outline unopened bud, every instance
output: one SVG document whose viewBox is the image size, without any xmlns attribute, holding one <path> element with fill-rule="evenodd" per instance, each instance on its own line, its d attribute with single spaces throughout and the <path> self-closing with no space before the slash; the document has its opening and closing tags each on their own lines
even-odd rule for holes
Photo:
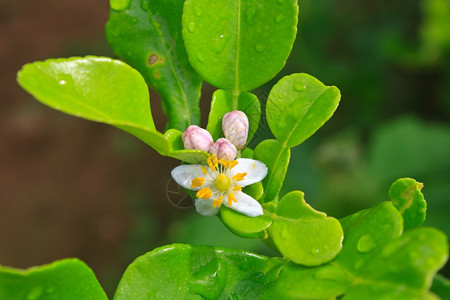
<svg viewBox="0 0 450 300">
<path fill-rule="evenodd" d="M 236 110 L 228 113 L 223 116 L 222 123 L 222 128 L 225 138 L 229 140 L 239 150 L 244 148 L 247 141 L 248 135 L 249 124 L 247 116 L 241 111 Z"/>
<path fill-rule="evenodd" d="M 210 151 L 209 149 L 210 154 L 214 154 L 216 155 L 218 159 L 223 159 L 229 161 L 234 160 L 237 154 L 237 150 L 235 146 L 228 140 L 224 138 L 220 138 L 211 146 Z"/>
<path fill-rule="evenodd" d="M 200 150 L 208 152 L 210 148 L 213 143 L 212 135 L 206 130 L 195 125 L 190 125 L 187 129 L 182 135 L 182 139 L 184 144 L 185 149 L 191 149 Z"/>
</svg>

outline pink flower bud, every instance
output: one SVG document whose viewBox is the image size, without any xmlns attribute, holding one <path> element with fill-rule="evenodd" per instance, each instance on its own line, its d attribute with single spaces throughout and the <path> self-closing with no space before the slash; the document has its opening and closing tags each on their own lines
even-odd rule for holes
<svg viewBox="0 0 450 300">
<path fill-rule="evenodd" d="M 249 125 L 248 119 L 246 115 L 241 111 L 236 110 L 228 113 L 223 116 L 222 123 L 222 128 L 225 138 L 229 140 L 239 150 L 244 148 L 247 141 Z"/>
<path fill-rule="evenodd" d="M 235 146 L 228 140 L 224 138 L 219 138 L 211 147 L 209 151 L 210 154 L 214 154 L 216 155 L 218 159 L 223 159 L 229 161 L 234 160 L 237 154 L 237 150 Z"/>
<path fill-rule="evenodd" d="M 208 152 L 210 148 L 213 143 L 212 135 L 206 130 L 195 125 L 190 125 L 187 129 L 182 135 L 182 139 L 184 144 L 185 149 L 191 149 L 200 150 Z"/>
</svg>

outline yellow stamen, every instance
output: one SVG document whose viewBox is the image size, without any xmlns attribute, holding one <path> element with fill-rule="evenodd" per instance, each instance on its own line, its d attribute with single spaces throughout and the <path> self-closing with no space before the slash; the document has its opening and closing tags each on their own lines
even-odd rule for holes
<svg viewBox="0 0 450 300">
<path fill-rule="evenodd" d="M 235 191 L 241 191 L 242 189 L 240 185 L 236 185 L 232 190 Z"/>
<path fill-rule="evenodd" d="M 232 206 L 233 201 L 234 202 L 238 202 L 237 201 L 232 193 L 228 194 L 228 205 L 231 206 Z"/>
<path fill-rule="evenodd" d="M 199 177 L 195 178 L 194 178 L 191 183 L 191 188 L 195 188 L 199 187 L 203 185 L 205 181 L 205 178 Z"/>
<path fill-rule="evenodd" d="M 210 189 L 208 188 L 203 188 L 197 192 L 197 195 L 196 193 L 197 198 L 204 199 L 208 199 L 212 197 L 212 194 Z"/>
<path fill-rule="evenodd" d="M 220 159 L 219 162 L 221 164 L 226 168 L 228 168 L 229 163 L 227 163 L 229 162 L 223 159 Z"/>
<path fill-rule="evenodd" d="M 212 154 L 212 161 L 215 167 L 218 168 L 218 160 L 216 155 L 214 154 Z"/>
<path fill-rule="evenodd" d="M 207 169 L 203 166 L 201 166 L 201 168 L 205 176 L 207 173 Z"/>
<path fill-rule="evenodd" d="M 207 160 L 207 163 L 210 168 L 212 172 L 214 172 L 216 168 L 214 165 L 211 157 L 210 156 Z"/>
<path fill-rule="evenodd" d="M 247 174 L 246 172 L 242 173 L 238 173 L 232 177 L 232 180 L 239 181 L 243 180 L 244 178 Z"/>
<path fill-rule="evenodd" d="M 223 196 L 220 196 L 219 199 L 214 199 L 213 202 L 213 207 L 220 207 L 222 204 L 223 200 Z"/>
<path fill-rule="evenodd" d="M 238 161 L 234 160 L 235 161 L 229 161 L 228 166 L 230 170 L 238 164 Z"/>
</svg>

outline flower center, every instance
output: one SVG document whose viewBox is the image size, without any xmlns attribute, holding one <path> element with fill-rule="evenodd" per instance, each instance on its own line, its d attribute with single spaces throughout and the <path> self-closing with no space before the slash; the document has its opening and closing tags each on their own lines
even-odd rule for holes
<svg viewBox="0 0 450 300">
<path fill-rule="evenodd" d="M 223 191 L 228 191 L 231 181 L 229 177 L 222 173 L 216 178 L 215 182 L 215 186 L 216 186 L 218 190 Z"/>
</svg>

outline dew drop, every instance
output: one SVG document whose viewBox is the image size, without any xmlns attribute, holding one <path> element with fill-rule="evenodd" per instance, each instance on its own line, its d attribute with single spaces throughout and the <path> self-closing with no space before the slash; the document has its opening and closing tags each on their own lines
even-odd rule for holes
<svg viewBox="0 0 450 300">
<path fill-rule="evenodd" d="M 202 7 L 196 7 L 195 12 L 197 17 L 200 17 L 203 13 L 203 12 L 201 8 Z"/>
<path fill-rule="evenodd" d="M 131 2 L 131 0 L 110 0 L 110 5 L 112 9 L 118 11 L 122 11 L 128 8 Z"/>
<path fill-rule="evenodd" d="M 280 23 L 283 19 L 283 16 L 281 14 L 279 15 L 275 18 L 276 23 Z"/>
<path fill-rule="evenodd" d="M 29 293 L 28 291 L 27 298 L 25 299 L 30 300 L 36 300 L 40 298 L 42 294 L 43 290 L 43 288 L 39 286 L 35 286 L 37 287 L 33 287 Z"/>
<path fill-rule="evenodd" d="M 294 81 L 293 86 L 294 91 L 299 92 L 301 92 L 305 90 L 306 88 L 307 87 L 300 82 L 295 82 Z"/>
<path fill-rule="evenodd" d="M 248 24 L 252 25 L 254 22 L 254 17 L 256 12 L 255 8 L 251 7 L 250 8 L 246 10 L 245 14 L 245 18 Z"/>
<path fill-rule="evenodd" d="M 202 53 L 201 52 L 197 54 L 197 60 L 202 63 L 206 60 L 205 59 Z"/>
<path fill-rule="evenodd" d="M 256 44 L 255 49 L 257 52 L 262 53 L 265 49 L 265 47 L 261 44 Z"/>
<path fill-rule="evenodd" d="M 361 268 L 364 264 L 364 260 L 358 260 L 354 265 L 354 267 L 356 270 Z"/>
<path fill-rule="evenodd" d="M 319 254 L 319 249 L 313 248 L 311 248 L 310 251 L 311 254 L 315 255 Z"/>
<path fill-rule="evenodd" d="M 288 228 L 284 227 L 283 227 L 280 234 L 280 237 L 285 240 L 289 240 L 292 236 L 290 230 Z"/>
<path fill-rule="evenodd" d="M 362 253 L 365 253 L 370 251 L 376 247 L 376 242 L 370 235 L 366 234 L 363 234 L 358 241 L 357 246 L 357 250 Z"/>
<path fill-rule="evenodd" d="M 192 33 L 196 32 L 195 31 L 195 27 L 196 29 L 195 23 L 192 22 L 188 24 L 188 30 Z"/>
<path fill-rule="evenodd" d="M 222 34 L 218 36 L 217 36 L 213 45 L 213 51 L 217 53 L 218 54 L 223 51 L 228 41 L 229 37 L 226 36 Z"/>
<path fill-rule="evenodd" d="M 283 4 L 284 2 L 284 0 L 278 0 L 279 5 L 280 4 Z"/>
<path fill-rule="evenodd" d="M 317 274 L 316 272 L 315 276 L 317 279 L 326 280 L 337 280 L 337 279 L 342 277 L 343 273 L 342 275 L 343 272 L 338 269 L 334 267 L 326 266 L 323 267 L 318 269 Z"/>
<path fill-rule="evenodd" d="M 59 85 L 65 85 L 66 83 L 66 81 L 65 80 L 61 80 L 57 83 L 59 83 Z"/>
</svg>

